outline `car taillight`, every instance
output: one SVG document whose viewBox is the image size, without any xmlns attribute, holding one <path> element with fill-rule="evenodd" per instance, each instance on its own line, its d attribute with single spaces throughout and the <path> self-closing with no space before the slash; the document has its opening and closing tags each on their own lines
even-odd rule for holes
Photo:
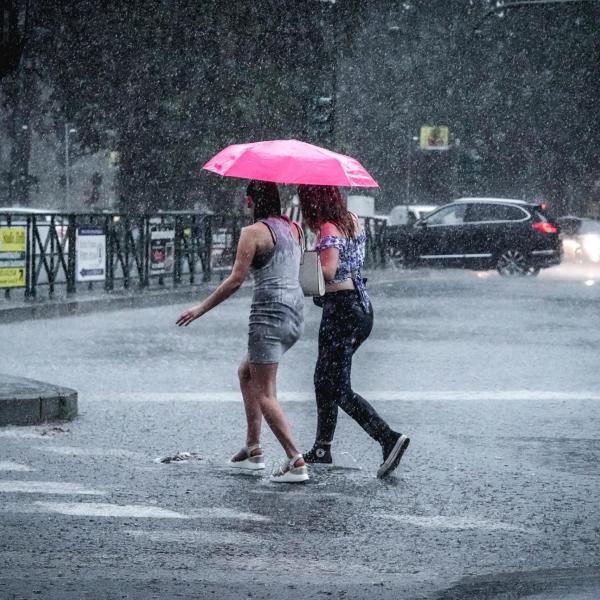
<svg viewBox="0 0 600 600">
<path fill-rule="evenodd" d="M 543 233 L 557 233 L 558 231 L 557 227 L 550 223 L 546 222 L 536 222 L 532 224 L 533 228 Z"/>
</svg>

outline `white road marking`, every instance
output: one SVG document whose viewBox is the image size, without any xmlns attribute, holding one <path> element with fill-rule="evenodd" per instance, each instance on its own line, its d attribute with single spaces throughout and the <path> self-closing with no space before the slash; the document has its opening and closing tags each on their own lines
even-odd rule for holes
<svg viewBox="0 0 600 600">
<path fill-rule="evenodd" d="M 453 530 L 480 529 L 494 531 L 516 531 L 520 532 L 531 533 L 532 530 L 516 525 L 504 522 L 487 520 L 470 517 L 454 516 L 431 516 L 401 515 L 382 513 L 373 515 L 378 518 L 393 520 L 398 522 L 425 528 L 434 529 L 448 529 Z"/>
<path fill-rule="evenodd" d="M 47 481 L 24 481 L 8 480 L 4 481 L 0 480 L 0 493 L 22 493 L 45 494 L 72 495 L 105 495 L 105 492 L 86 488 L 79 484 L 75 483 Z"/>
<path fill-rule="evenodd" d="M 54 426 L 24 426 L 10 427 L 6 427 L 0 428 L 0 437 L 9 438 L 20 438 L 43 439 L 52 439 L 61 434 L 69 433 L 69 430 L 61 427 Z"/>
<path fill-rule="evenodd" d="M 25 465 L 10 461 L 0 461 L 0 471 L 25 472 L 30 472 L 35 470 L 27 465 Z"/>
<path fill-rule="evenodd" d="M 119 505 L 107 503 L 79 502 L 55 502 L 35 501 L 31 504 L 10 503 L 2 503 L 1 511 L 27 513 L 43 511 L 57 513 L 69 516 L 88 516 L 125 518 L 190 519 L 220 519 L 257 522 L 272 522 L 270 518 L 258 514 L 220 507 L 209 507 L 193 510 L 189 515 L 155 506 L 139 505 Z M 0 482 L 0 491 L 16 492 L 51 493 L 103 494 L 102 492 L 82 491 L 74 487 L 70 487 L 71 491 L 59 491 L 51 486 L 39 485 L 27 488 L 19 485 L 3 486 L 3 484 L 23 484 L 31 482 Z M 162 534 L 167 542 L 169 532 Z M 45 482 L 32 482 L 40 485 Z M 175 537 L 179 532 L 172 532 Z M 74 484 L 62 484 L 67 485 L 74 486 Z"/>
<path fill-rule="evenodd" d="M 578 401 L 583 400 L 600 401 L 600 393 L 596 391 L 574 391 L 570 392 L 538 390 L 499 390 L 495 391 L 459 390 L 440 391 L 432 390 L 425 391 L 363 390 L 356 390 L 371 400 L 390 402 L 437 401 L 459 402 L 464 401 Z M 212 402 L 219 403 L 242 402 L 241 395 L 238 391 L 229 391 L 225 392 L 186 392 L 182 393 L 162 392 L 150 392 L 114 393 L 110 392 L 85 394 L 85 401 L 108 401 L 140 403 L 205 403 Z M 314 392 L 279 392 L 278 399 L 282 402 L 309 402 L 314 403 Z"/>
<path fill-rule="evenodd" d="M 17 438 L 21 439 L 25 438 L 38 439 L 52 439 L 47 436 L 40 433 L 27 428 L 28 427 L 20 427 L 18 428 L 10 428 L 0 429 L 0 437 L 9 438 Z"/>
<path fill-rule="evenodd" d="M 45 452 L 50 452 L 61 455 L 68 456 L 113 457 L 141 458 L 145 460 L 148 458 L 144 454 L 117 448 L 111 448 L 64 446 L 37 446 L 33 449 Z"/>
<path fill-rule="evenodd" d="M 69 516 L 117 517 L 120 518 L 144 518 L 167 519 L 189 519 L 187 515 L 173 511 L 154 506 L 136 505 L 117 505 L 105 503 L 66 503 L 44 502 L 37 502 L 33 503 L 43 511 L 56 513 Z"/>
</svg>

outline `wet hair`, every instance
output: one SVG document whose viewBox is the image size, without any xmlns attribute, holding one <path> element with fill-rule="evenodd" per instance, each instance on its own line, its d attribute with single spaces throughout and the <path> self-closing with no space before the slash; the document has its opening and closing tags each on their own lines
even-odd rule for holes
<svg viewBox="0 0 600 600">
<path fill-rule="evenodd" d="M 357 233 L 357 227 L 353 215 L 347 210 L 338 187 L 332 186 L 298 185 L 298 191 L 303 217 L 310 229 L 317 232 L 322 224 L 329 222 L 334 223 L 344 236 L 353 239 Z"/>
<path fill-rule="evenodd" d="M 256 180 L 252 180 L 248 185 L 246 191 L 246 195 L 251 197 L 254 207 L 254 218 L 255 222 L 259 220 L 267 218 L 271 216 L 281 216 L 281 203 L 278 189 L 275 183 Z"/>
</svg>

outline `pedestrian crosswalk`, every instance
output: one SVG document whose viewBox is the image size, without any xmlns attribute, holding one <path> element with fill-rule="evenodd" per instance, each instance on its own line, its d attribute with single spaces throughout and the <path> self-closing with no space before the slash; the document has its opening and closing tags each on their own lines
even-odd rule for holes
<svg viewBox="0 0 600 600">
<path fill-rule="evenodd" d="M 33 467 L 26 464 L 3 460 L 0 464 L 0 512 L 23 513 L 52 513 L 70 517 L 90 517 L 156 519 L 177 519 L 226 520 L 254 522 L 265 522 L 271 519 L 257 513 L 236 510 L 223 507 L 198 507 L 185 512 L 142 502 L 128 503 L 90 501 L 88 497 L 106 498 L 110 490 L 93 488 L 80 483 L 64 481 L 20 479 L 14 479 L 16 473 L 28 473 L 36 471 Z M 125 450 L 113 449 L 112 454 L 122 456 Z M 40 451 L 56 450 L 56 447 L 39 447 Z M 3 477 L 1 471 L 12 474 L 13 478 Z M 135 489 L 128 490 L 128 495 L 135 496 Z M 70 496 L 76 496 L 78 500 L 66 501 Z M 51 500 L 47 498 L 60 496 L 62 500 Z M 94 456 L 94 453 L 83 453 L 84 456 Z M 78 456 L 78 452 L 73 452 L 72 456 Z M 15 503 L 14 498 L 20 499 Z"/>
<path fill-rule="evenodd" d="M 80 516 L 101 517 L 134 518 L 171 519 L 188 519 L 190 517 L 182 513 L 156 506 L 138 505 L 123 505 L 108 503 L 74 502 L 57 502 L 35 501 L 34 506 L 38 507 L 41 511 L 61 514 L 62 515 L 80 517 Z"/>
<path fill-rule="evenodd" d="M 0 461 L 0 472 L 4 471 L 5 472 L 9 471 L 12 472 L 27 472 L 35 470 L 27 465 L 11 461 Z"/>
<path fill-rule="evenodd" d="M 89 489 L 82 485 L 77 483 L 54 481 L 7 480 L 0 480 L 0 493 L 46 494 L 57 495 L 105 496 L 105 492 L 99 490 Z"/>
</svg>

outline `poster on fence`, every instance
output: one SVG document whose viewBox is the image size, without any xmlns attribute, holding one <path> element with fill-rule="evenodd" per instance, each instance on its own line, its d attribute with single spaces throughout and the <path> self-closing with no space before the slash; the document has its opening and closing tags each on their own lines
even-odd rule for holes
<svg viewBox="0 0 600 600">
<path fill-rule="evenodd" d="M 0 227 L 0 288 L 12 288 L 25 287 L 26 254 L 27 236 L 25 227 Z"/>
<path fill-rule="evenodd" d="M 151 232 L 150 257 L 150 269 L 151 275 L 158 275 L 169 274 L 173 272 L 174 262 L 174 230 L 157 230 Z"/>
<path fill-rule="evenodd" d="M 102 228 L 94 227 L 79 227 L 77 231 L 76 246 L 76 278 L 78 282 L 104 281 L 106 277 L 106 236 Z"/>
</svg>

